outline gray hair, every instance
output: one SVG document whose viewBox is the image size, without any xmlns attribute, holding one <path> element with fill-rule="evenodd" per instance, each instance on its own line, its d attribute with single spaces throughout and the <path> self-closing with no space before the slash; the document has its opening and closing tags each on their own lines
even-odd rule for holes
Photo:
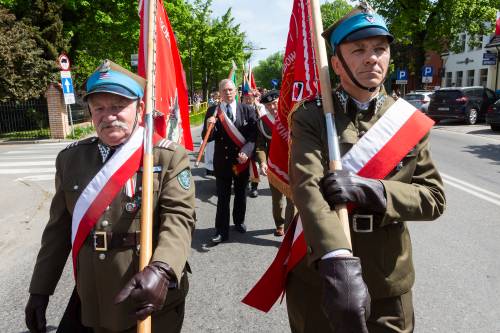
<svg viewBox="0 0 500 333">
<path fill-rule="evenodd" d="M 222 91 L 222 89 L 226 84 L 230 83 L 235 90 L 236 88 L 236 87 L 234 83 L 231 79 L 224 79 L 220 81 L 219 86 L 219 91 Z"/>
</svg>

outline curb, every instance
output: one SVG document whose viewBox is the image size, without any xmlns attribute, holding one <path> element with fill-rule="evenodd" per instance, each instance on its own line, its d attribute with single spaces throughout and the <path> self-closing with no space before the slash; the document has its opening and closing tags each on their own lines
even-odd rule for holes
<svg viewBox="0 0 500 333">
<path fill-rule="evenodd" d="M 55 143 L 62 143 L 66 142 L 70 143 L 75 141 L 76 140 L 68 139 L 47 139 L 33 140 L 27 139 L 29 140 L 0 140 L 0 145 L 8 145 L 29 144 L 34 144 Z"/>
</svg>

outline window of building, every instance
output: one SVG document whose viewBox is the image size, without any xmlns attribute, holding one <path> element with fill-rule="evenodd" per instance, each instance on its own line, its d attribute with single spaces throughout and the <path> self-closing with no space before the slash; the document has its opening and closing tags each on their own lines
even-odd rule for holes
<svg viewBox="0 0 500 333">
<path fill-rule="evenodd" d="M 483 35 L 479 35 L 481 36 L 478 36 L 478 40 L 479 44 L 476 48 L 476 50 L 481 50 L 483 47 Z"/>
<path fill-rule="evenodd" d="M 488 69 L 480 69 L 479 85 L 484 87 L 488 86 L 487 85 Z"/>
<path fill-rule="evenodd" d="M 452 85 L 452 72 L 446 72 L 445 83 L 445 87 L 451 87 Z"/>
<path fill-rule="evenodd" d="M 468 70 L 467 73 L 467 77 L 466 86 L 473 86 L 474 84 L 474 77 L 475 71 L 473 70 Z"/>
<path fill-rule="evenodd" d="M 474 36 L 469 36 L 469 39 L 466 45 L 466 48 L 468 52 L 475 50 L 473 49 L 475 48 L 471 46 L 471 42 L 473 42 L 475 38 Z"/>
<path fill-rule="evenodd" d="M 463 71 L 457 71 L 456 74 L 456 87 L 462 87 L 463 75 Z"/>
</svg>

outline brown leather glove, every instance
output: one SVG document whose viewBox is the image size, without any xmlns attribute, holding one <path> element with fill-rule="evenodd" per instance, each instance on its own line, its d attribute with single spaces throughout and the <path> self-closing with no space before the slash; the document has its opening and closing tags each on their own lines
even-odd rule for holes
<svg viewBox="0 0 500 333">
<path fill-rule="evenodd" d="M 359 176 L 347 170 L 338 170 L 334 171 L 329 171 L 327 175 L 322 179 L 321 186 L 325 199 L 332 208 L 337 204 L 347 203 L 350 202 L 355 204 L 360 208 L 366 209 L 373 212 L 380 213 L 385 213 L 387 203 L 384 186 L 380 180 L 367 178 Z"/>
<path fill-rule="evenodd" d="M 25 321 L 30 333 L 46 333 L 46 310 L 48 305 L 49 299 L 49 295 L 34 294 L 30 294 L 29 299 L 25 308 Z"/>
<path fill-rule="evenodd" d="M 124 287 L 115 298 L 115 304 L 121 303 L 130 296 L 135 308 L 135 315 L 138 320 L 143 320 L 154 312 L 162 309 L 165 302 L 166 297 L 170 280 L 175 280 L 175 275 L 169 265 L 163 262 L 155 261 L 145 267 L 142 271 L 137 273 Z"/>
<path fill-rule="evenodd" d="M 318 261 L 319 274 L 323 277 L 323 290 L 322 309 L 329 321 L 331 328 L 337 333 L 368 333 L 366 321 L 370 315 L 370 298 L 367 287 L 362 279 L 360 258 L 355 257 L 334 257 Z"/>
</svg>

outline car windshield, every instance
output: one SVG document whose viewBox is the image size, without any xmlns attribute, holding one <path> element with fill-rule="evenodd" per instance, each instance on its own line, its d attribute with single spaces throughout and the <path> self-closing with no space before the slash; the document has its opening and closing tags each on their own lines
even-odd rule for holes
<svg viewBox="0 0 500 333">
<path fill-rule="evenodd" d="M 439 90 L 441 91 L 437 91 L 434 93 L 434 97 L 437 99 L 445 99 L 443 98 L 455 99 L 459 98 L 463 95 L 461 91 L 457 90 Z"/>
<path fill-rule="evenodd" d="M 422 94 L 409 94 L 404 96 L 404 99 L 408 101 L 423 100 L 424 100 L 425 96 Z"/>
</svg>

